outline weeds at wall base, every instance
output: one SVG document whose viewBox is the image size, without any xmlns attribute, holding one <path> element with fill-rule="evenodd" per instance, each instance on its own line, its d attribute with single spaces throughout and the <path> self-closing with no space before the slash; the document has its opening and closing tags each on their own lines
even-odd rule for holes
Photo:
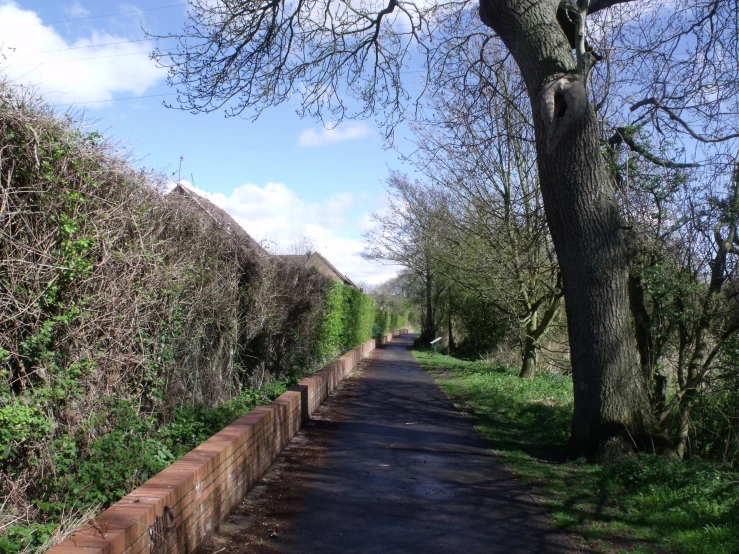
<svg viewBox="0 0 739 554">
<path fill-rule="evenodd" d="M 57 442 L 51 452 L 56 474 L 45 478 L 41 484 L 40 499 L 33 502 L 37 509 L 36 522 L 27 522 L 17 517 L 15 522 L 7 512 L 3 513 L 0 553 L 42 552 L 91 519 L 103 508 L 111 505 L 154 475 L 207 439 L 258 405 L 270 402 L 286 390 L 285 383 L 275 382 L 263 390 L 248 390 L 218 406 L 197 405 L 193 407 L 180 407 L 175 410 L 172 422 L 158 427 L 154 418 L 141 417 L 131 403 L 110 399 L 104 412 L 97 414 L 95 418 L 105 418 L 111 426 L 111 431 L 92 442 L 90 450 L 81 460 L 73 438 Z"/>
</svg>

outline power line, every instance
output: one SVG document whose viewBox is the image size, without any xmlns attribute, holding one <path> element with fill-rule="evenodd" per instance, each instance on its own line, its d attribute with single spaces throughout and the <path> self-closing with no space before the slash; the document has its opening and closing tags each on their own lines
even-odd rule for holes
<svg viewBox="0 0 739 554">
<path fill-rule="evenodd" d="M 188 5 L 186 1 L 185 3 L 181 3 L 151 8 L 122 12 L 91 16 L 62 20 L 58 20 L 45 23 L 45 25 L 50 25 L 59 23 L 63 23 L 79 21 L 93 19 L 109 17 L 121 15 L 127 15 L 166 9 Z"/>
<path fill-rule="evenodd" d="M 42 62 L 30 63 L 15 65 L 9 65 L 4 68 L 6 69 L 11 69 L 25 67 L 47 65 L 55 65 L 65 63 L 69 63 L 81 61 L 86 61 L 109 58 L 129 56 L 144 54 L 150 54 L 149 50 L 143 51 L 129 53 L 108 55 L 83 58 L 79 58 L 68 60 L 63 60 L 48 62 Z"/>
<path fill-rule="evenodd" d="M 13 57 L 47 53 L 51 53 L 67 51 L 102 47 L 126 44 L 158 40 L 151 38 L 128 40 L 108 43 L 94 44 L 83 46 L 71 47 L 49 50 L 29 52 L 20 52 L 18 53 L 14 52 L 8 55 L 9 59 Z"/>
<path fill-rule="evenodd" d="M 163 93 L 165 94 L 142 95 L 138 96 L 124 97 L 101 100 L 84 101 L 80 102 L 76 102 L 65 104 L 55 104 L 54 107 L 56 108 L 76 106 L 78 105 L 81 106 L 91 104 L 96 104 L 110 102 L 123 101 L 130 100 L 151 98 L 162 97 L 174 96 L 178 93 Z"/>
</svg>

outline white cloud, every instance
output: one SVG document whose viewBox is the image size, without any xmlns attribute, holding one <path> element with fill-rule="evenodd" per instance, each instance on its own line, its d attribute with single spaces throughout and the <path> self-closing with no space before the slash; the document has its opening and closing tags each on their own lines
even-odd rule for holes
<svg viewBox="0 0 739 554">
<path fill-rule="evenodd" d="M 139 95 L 165 79 L 167 73 L 148 58 L 148 52 L 152 47 L 152 43 L 145 42 L 125 43 L 131 36 L 95 31 L 69 42 L 52 27 L 44 24 L 35 12 L 20 8 L 16 3 L 0 0 L 0 72 L 19 85 L 35 87 L 53 103 L 58 104 L 82 103 L 92 101 L 110 100 L 117 94 Z M 104 106 L 104 104 L 90 104 L 91 108 Z"/>
<path fill-rule="evenodd" d="M 360 122 L 351 122 L 339 127 L 339 126 L 329 129 L 323 128 L 318 131 L 312 128 L 307 129 L 301 132 L 298 143 L 300 147 L 315 147 L 338 143 L 368 137 L 373 134 L 372 129 L 364 123 Z"/>
<path fill-rule="evenodd" d="M 289 187 L 281 183 L 268 183 L 264 186 L 245 184 L 238 187 L 229 195 L 207 193 L 183 181 L 183 185 L 210 199 L 214 203 L 224 209 L 256 239 L 273 251 L 282 252 L 306 237 L 336 268 L 355 282 L 374 284 L 383 282 L 395 276 L 400 268 L 362 259 L 361 254 L 364 248 L 361 236 L 368 217 L 366 213 L 355 214 L 358 199 L 353 193 L 341 193 L 315 203 L 306 203 Z"/>
</svg>

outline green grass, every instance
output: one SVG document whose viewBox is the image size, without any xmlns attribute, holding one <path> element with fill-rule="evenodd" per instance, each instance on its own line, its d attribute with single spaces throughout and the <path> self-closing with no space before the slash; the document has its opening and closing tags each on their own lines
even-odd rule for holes
<svg viewBox="0 0 739 554">
<path fill-rule="evenodd" d="M 479 361 L 468 361 L 418 350 L 413 352 L 421 365 L 433 374 L 437 382 L 454 402 L 472 421 L 490 446 L 521 481 L 530 485 L 549 513 L 555 525 L 566 532 L 581 537 L 587 551 L 692 554 L 739 554 L 739 472 L 699 460 L 682 462 L 649 455 L 642 455 L 605 466 L 589 464 L 582 460 L 567 460 L 565 447 L 569 434 L 573 400 L 571 378 L 542 373 L 533 381 L 521 380 L 515 370 Z"/>
<path fill-rule="evenodd" d="M 227 401 L 215 406 L 201 404 L 190 407 L 182 407 L 175 410 L 171 422 L 160 426 L 155 418 L 139 413 L 131 403 L 119 400 L 109 402 L 96 418 L 107 420 L 109 430 L 90 443 L 88 451 L 80 452 L 72 436 L 56 442 L 52 454 L 56 474 L 45 477 L 38 484 L 39 488 L 34 503 L 38 511 L 35 521 L 15 520 L 13 514 L 0 510 L 0 554 L 33 553 L 45 551 L 58 532 L 70 527 L 76 527 L 83 515 L 90 516 L 111 505 L 163 469 L 255 407 L 272 401 L 286 390 L 286 383 L 277 381 L 259 390 L 250 389 Z"/>
</svg>

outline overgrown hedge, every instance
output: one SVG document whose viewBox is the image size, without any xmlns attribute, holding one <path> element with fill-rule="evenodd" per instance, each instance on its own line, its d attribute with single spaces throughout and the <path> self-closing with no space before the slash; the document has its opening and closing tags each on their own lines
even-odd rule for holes
<svg viewBox="0 0 739 554">
<path fill-rule="evenodd" d="M 280 263 L 243 242 L 186 197 L 159 194 L 155 176 L 134 170 L 95 132 L 89 133 L 71 119 L 60 120 L 38 99 L 21 95 L 0 82 L 0 497 L 0 552 L 37 551 L 97 511 L 109 505 L 212 434 L 258 404 L 270 400 L 288 385 L 336 354 L 371 337 L 376 315 L 371 300 L 355 289 L 338 288 L 316 272 Z"/>
<path fill-rule="evenodd" d="M 389 310 L 376 309 L 375 324 L 373 328 L 373 336 L 378 337 L 386 334 L 394 330 L 407 327 L 409 320 L 409 309 L 406 309 L 400 313 L 396 313 Z"/>
</svg>

